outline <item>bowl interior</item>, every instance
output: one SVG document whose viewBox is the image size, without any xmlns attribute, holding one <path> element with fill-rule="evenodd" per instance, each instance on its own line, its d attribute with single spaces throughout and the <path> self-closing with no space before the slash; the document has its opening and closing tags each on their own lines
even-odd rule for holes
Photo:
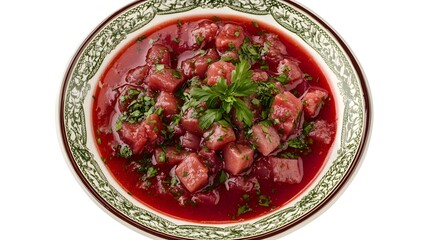
<svg viewBox="0 0 429 240">
<path fill-rule="evenodd" d="M 364 98 L 365 89 L 363 75 L 354 58 L 341 40 L 328 26 L 310 12 L 295 3 L 279 2 L 256 3 L 252 2 L 240 3 L 197 3 L 174 1 L 162 3 L 148 1 L 131 4 L 108 19 L 88 38 L 72 62 L 65 80 L 61 106 L 61 125 L 66 151 L 75 172 L 79 177 L 83 184 L 100 203 L 117 217 L 138 229 L 160 236 L 168 236 L 172 238 L 219 239 L 227 236 L 232 239 L 236 238 L 268 236 L 288 229 L 305 220 L 320 209 L 335 196 L 356 169 L 365 139 L 368 118 L 365 112 L 368 107 L 368 100 Z M 243 222 L 230 224 L 197 224 L 176 219 L 157 212 L 141 203 L 128 194 L 112 177 L 98 153 L 91 122 L 92 97 L 102 74 L 112 59 L 125 45 L 146 31 L 169 19 L 182 17 L 216 15 L 233 15 L 257 20 L 280 30 L 291 37 L 308 51 L 319 64 L 330 81 L 330 85 L 335 97 L 338 120 L 336 137 L 328 159 L 323 168 L 314 181 L 295 198 L 269 215 Z"/>
</svg>

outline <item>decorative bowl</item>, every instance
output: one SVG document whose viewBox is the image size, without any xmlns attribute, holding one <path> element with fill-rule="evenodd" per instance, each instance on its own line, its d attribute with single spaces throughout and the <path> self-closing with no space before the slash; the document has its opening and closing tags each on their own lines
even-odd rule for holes
<svg viewBox="0 0 429 240">
<path fill-rule="evenodd" d="M 84 42 L 75 55 L 66 73 L 61 91 L 60 102 L 60 128 L 65 154 L 72 171 L 90 194 L 104 209 L 123 222 L 145 234 L 168 239 L 258 239 L 277 236 L 284 234 L 310 220 L 334 201 L 345 188 L 361 164 L 369 138 L 371 123 L 371 101 L 368 86 L 363 72 L 351 51 L 335 31 L 319 17 L 304 7 L 293 1 L 261 0 L 244 0 L 236 1 L 226 0 L 164 1 L 155 0 L 134 2 L 115 13 L 102 23 Z M 295 39 L 312 55 L 327 75 L 336 100 L 337 120 L 337 132 L 331 152 L 323 168 L 311 184 L 295 198 L 285 205 L 261 217 L 240 222 L 221 224 L 201 224 L 176 219 L 162 214 L 147 207 L 125 192 L 114 179 L 105 166 L 97 150 L 95 138 L 90 124 L 92 96 L 101 74 L 111 60 L 123 46 L 143 32 L 169 19 L 204 14 L 211 15 L 235 15 L 257 20 L 276 28 Z"/>
</svg>

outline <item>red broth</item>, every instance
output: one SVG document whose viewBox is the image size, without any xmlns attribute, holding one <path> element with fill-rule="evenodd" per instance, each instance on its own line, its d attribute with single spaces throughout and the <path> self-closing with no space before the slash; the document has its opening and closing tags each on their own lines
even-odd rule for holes
<svg viewBox="0 0 429 240">
<path fill-rule="evenodd" d="M 292 200 L 310 184 L 320 172 L 330 151 L 336 132 L 336 115 L 334 98 L 326 77 L 312 56 L 301 46 L 285 34 L 264 24 L 252 20 L 229 16 L 214 16 L 210 18 L 198 17 L 172 20 L 149 30 L 130 42 L 115 56 L 101 76 L 93 98 L 92 124 L 100 155 L 114 178 L 133 197 L 149 207 L 172 217 L 196 222 L 215 223 L 223 223 L 247 220 L 264 215 L 282 206 Z M 179 164 L 155 164 L 154 150 L 160 142 L 148 140 L 141 153 L 132 153 L 132 156 L 121 156 L 121 147 L 125 142 L 117 130 L 117 120 L 122 110 L 118 103 L 125 88 L 131 86 L 139 88 L 147 88 L 145 80 L 142 85 L 128 82 L 126 78 L 130 70 L 147 64 L 146 55 L 153 44 L 161 44 L 168 47 L 170 53 L 171 69 L 180 68 L 179 63 L 192 56 L 201 49 L 215 48 L 215 40 L 198 45 L 190 32 L 199 26 L 202 21 L 209 21 L 219 26 L 217 35 L 228 22 L 242 27 L 246 36 L 257 38 L 268 33 L 273 33 L 279 36 L 279 40 L 286 46 L 287 54 L 294 62 L 298 63 L 304 79 L 298 86 L 289 90 L 305 103 L 303 95 L 308 93 L 308 89 L 322 89 L 328 94 L 319 113 L 314 118 L 304 117 L 304 124 L 312 123 L 312 133 L 305 137 L 305 142 L 309 147 L 305 150 L 289 148 L 278 153 L 270 152 L 271 156 L 287 158 L 298 157 L 302 159 L 304 173 L 299 183 L 292 184 L 273 180 L 270 156 L 264 157 L 256 148 L 252 165 L 244 171 L 234 175 L 225 170 L 222 150 L 215 152 L 222 168 L 211 179 L 219 184 L 211 188 L 205 188 L 209 183 L 192 193 L 182 186 L 181 182 L 173 178 L 171 174 Z M 259 177 L 261 173 L 255 170 L 256 166 L 270 169 L 269 177 Z M 268 74 L 276 77 L 274 61 L 267 61 Z M 186 153 L 197 152 L 206 147 L 203 140 L 197 151 L 184 148 Z M 184 133 L 178 133 L 171 141 L 177 145 Z M 261 68 L 261 64 L 257 63 L 252 66 L 253 71 Z M 195 195 L 202 195 L 203 200 L 195 201 Z M 150 90 L 156 100 L 159 92 Z M 168 125 L 171 120 L 162 119 L 163 123 Z M 318 133 L 315 129 L 316 125 L 322 128 Z M 238 135 L 237 127 L 233 126 L 234 132 Z M 328 140 L 323 138 L 328 131 Z M 181 85 L 187 86 L 189 79 Z M 305 126 L 299 126 L 301 133 Z M 294 134 L 290 134 L 288 137 L 288 142 Z M 287 143 L 283 138 L 281 145 Z M 324 129 L 327 125 L 329 130 Z M 234 185 L 234 181 L 239 183 Z"/>
</svg>

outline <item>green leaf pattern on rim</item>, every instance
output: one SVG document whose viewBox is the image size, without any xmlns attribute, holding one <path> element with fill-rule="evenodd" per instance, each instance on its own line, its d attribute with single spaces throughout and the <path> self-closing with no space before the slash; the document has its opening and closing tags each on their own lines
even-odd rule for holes
<svg viewBox="0 0 429 240">
<path fill-rule="evenodd" d="M 231 239 L 255 236 L 277 230 L 280 227 L 293 222 L 312 210 L 336 188 L 350 167 L 361 141 L 364 124 L 363 102 L 362 95 L 357 78 L 350 63 L 337 45 L 327 33 L 305 15 L 285 3 L 274 0 L 226 0 L 216 1 L 212 0 L 166 1 L 155 0 L 141 3 L 122 13 L 116 18 L 111 21 L 99 31 L 84 49 L 75 65 L 71 76 L 67 83 L 64 105 L 64 122 L 67 141 L 75 162 L 86 179 L 97 193 L 114 208 L 132 220 L 154 230 L 175 236 L 198 239 Z M 177 225 L 172 222 L 161 218 L 136 206 L 118 192 L 107 180 L 87 145 L 87 135 L 83 103 L 90 89 L 88 82 L 96 73 L 105 57 L 129 34 L 143 27 L 154 18 L 156 14 L 162 15 L 188 11 L 197 7 L 208 8 L 228 7 L 234 10 L 259 15 L 271 15 L 283 27 L 299 36 L 321 56 L 340 81 L 338 85 L 344 102 L 344 121 L 341 129 L 341 146 L 338 150 L 338 157 L 318 184 L 305 196 L 293 206 L 280 211 L 275 214 L 251 224 L 240 224 L 230 227 L 207 227 L 187 225 Z"/>
</svg>

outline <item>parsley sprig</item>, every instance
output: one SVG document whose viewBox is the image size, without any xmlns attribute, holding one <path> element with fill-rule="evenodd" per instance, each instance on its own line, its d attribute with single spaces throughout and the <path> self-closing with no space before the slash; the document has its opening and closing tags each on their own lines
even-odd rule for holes
<svg viewBox="0 0 429 240">
<path fill-rule="evenodd" d="M 199 119 L 199 124 L 202 129 L 207 129 L 215 122 L 219 121 L 222 119 L 228 120 L 231 110 L 235 108 L 235 113 L 238 120 L 244 123 L 248 126 L 252 125 L 253 115 L 249 108 L 240 97 L 246 97 L 257 92 L 258 86 L 251 78 L 253 71 L 250 70 L 251 66 L 248 61 L 240 58 L 240 62 L 236 65 L 236 69 L 232 73 L 231 85 L 227 85 L 226 79 L 221 78 L 218 83 L 213 86 L 203 86 L 194 88 L 190 91 L 191 97 L 201 103 L 205 102 L 208 109 L 203 113 Z"/>
</svg>

